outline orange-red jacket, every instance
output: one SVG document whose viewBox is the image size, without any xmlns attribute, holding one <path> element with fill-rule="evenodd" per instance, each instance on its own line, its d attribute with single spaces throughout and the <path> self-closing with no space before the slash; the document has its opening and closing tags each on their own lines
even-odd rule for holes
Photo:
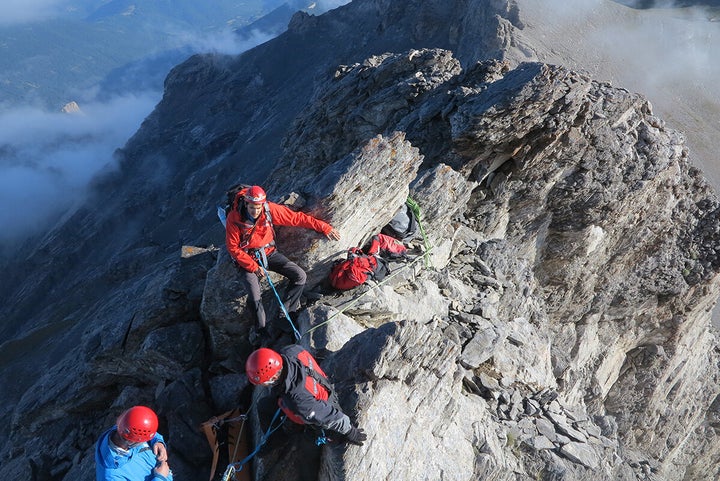
<svg viewBox="0 0 720 481">
<path fill-rule="evenodd" d="M 285 206 L 269 202 L 267 204 L 272 222 L 268 218 L 264 207 L 258 219 L 253 223 L 242 215 L 237 206 L 242 204 L 246 188 L 237 194 L 232 208 L 227 217 L 226 228 L 226 246 L 230 254 L 240 267 L 250 272 L 255 272 L 259 266 L 253 255 L 247 251 L 263 248 L 268 256 L 274 249 L 274 234 L 273 225 L 301 227 L 311 229 L 326 235 L 332 230 L 332 226 L 307 214 L 294 211 Z"/>
</svg>

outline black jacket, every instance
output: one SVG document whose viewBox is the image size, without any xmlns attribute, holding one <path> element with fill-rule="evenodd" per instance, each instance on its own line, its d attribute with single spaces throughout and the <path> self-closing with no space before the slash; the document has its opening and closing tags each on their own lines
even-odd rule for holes
<svg viewBox="0 0 720 481">
<path fill-rule="evenodd" d="M 281 384 L 280 405 L 291 421 L 301 424 L 310 424 L 342 434 L 348 433 L 352 427 L 349 417 L 343 413 L 339 405 L 332 385 L 325 374 L 310 353 L 301 346 L 295 344 L 282 348 L 279 353 L 282 357 L 286 372 L 285 381 Z"/>
</svg>

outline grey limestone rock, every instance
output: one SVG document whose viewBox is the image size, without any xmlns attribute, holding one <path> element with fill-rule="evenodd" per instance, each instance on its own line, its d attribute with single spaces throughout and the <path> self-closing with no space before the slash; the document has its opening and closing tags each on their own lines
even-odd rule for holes
<svg viewBox="0 0 720 481">
<path fill-rule="evenodd" d="M 710 328 L 710 314 L 719 294 L 720 200 L 690 161 L 683 135 L 665 126 L 644 97 L 558 65 L 504 62 L 502 52 L 526 49 L 514 34 L 522 27 L 514 1 L 357 0 L 317 18 L 298 15 L 287 33 L 238 57 L 217 55 L 195 56 L 169 74 L 163 100 L 119 154 L 120 169 L 97 181 L 96 197 L 23 252 L 23 263 L 9 267 L 2 282 L 8 289 L 0 349 L 4 390 L 0 413 L 11 421 L 1 434 L 1 477 L 90 481 L 94 440 L 124 406 L 140 402 L 156 406 L 174 452 L 177 479 L 201 479 L 209 468 L 209 453 L 196 427 L 229 406 L 237 396 L 257 402 L 251 424 L 255 442 L 278 405 L 242 380 L 251 323 L 238 275 L 222 245 L 223 232 L 215 216 L 215 203 L 232 180 L 263 183 L 272 197 L 334 224 L 344 237 L 333 243 L 314 232 L 277 229 L 280 248 L 308 270 L 311 288 L 321 290 L 331 262 L 379 231 L 409 195 L 420 203 L 431 256 L 399 270 L 390 281 L 342 293 L 325 290 L 298 319 L 304 331 L 318 327 L 300 341 L 317 354 L 336 387 L 343 409 L 369 434 L 365 446 L 314 446 L 311 432 L 278 431 L 254 462 L 254 479 L 375 481 L 381 479 L 708 480 L 717 478 L 720 376 L 716 333 Z M 180 257 L 178 245 L 200 245 L 196 256 Z"/>
</svg>

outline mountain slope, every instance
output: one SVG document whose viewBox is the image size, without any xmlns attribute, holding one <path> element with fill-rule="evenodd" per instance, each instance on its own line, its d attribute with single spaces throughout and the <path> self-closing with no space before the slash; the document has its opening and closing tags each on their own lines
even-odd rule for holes
<svg viewBox="0 0 720 481">
<path fill-rule="evenodd" d="M 514 2 L 355 1 L 318 18 L 296 13 L 286 33 L 238 57 L 218 55 L 195 56 L 170 72 L 163 100 L 119 153 L 120 169 L 97 180 L 95 198 L 5 270 L 0 353 L 3 384 L 16 388 L 3 394 L 2 414 L 13 421 L 4 441 L 2 474 L 13 480 L 51 471 L 56 479 L 92 479 L 92 442 L 124 405 L 141 402 L 157 406 L 173 449 L 172 470 L 187 479 L 206 475 L 210 458 L 197 424 L 262 392 L 247 391 L 241 363 L 251 348 L 245 335 L 250 324 L 237 274 L 222 248 L 223 234 L 213 205 L 236 180 L 265 183 L 274 201 L 295 192 L 304 209 L 332 222 L 343 234 L 343 242 L 334 245 L 307 233 L 279 234 L 281 245 L 319 280 L 334 257 L 371 235 L 387 222 L 408 193 L 420 201 L 433 249 L 431 269 L 408 268 L 339 316 L 335 312 L 360 293 L 332 294 L 306 312 L 304 324 L 334 320 L 313 336 L 312 345 L 323 353 L 345 406 L 372 434 L 365 449 L 318 449 L 292 436 L 276 438 L 281 448 L 264 452 L 267 479 L 349 479 L 430 478 L 565 479 L 713 479 L 716 458 L 717 341 L 709 330 L 709 309 L 718 296 L 718 200 L 707 183 L 690 164 L 681 135 L 665 126 L 643 97 L 565 68 L 516 60 L 531 51 L 519 35 L 521 11 Z M 197 256 L 178 258 L 181 244 L 207 245 Z M 38 443 L 58 447 L 49 457 L 30 457 Z M 318 469 L 298 473 L 296 461 L 305 459 Z M 443 456 L 416 456 L 426 446 Z"/>
</svg>

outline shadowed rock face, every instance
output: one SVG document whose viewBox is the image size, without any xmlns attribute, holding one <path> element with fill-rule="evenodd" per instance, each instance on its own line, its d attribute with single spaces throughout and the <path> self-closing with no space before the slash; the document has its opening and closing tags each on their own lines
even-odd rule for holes
<svg viewBox="0 0 720 481">
<path fill-rule="evenodd" d="M 644 98 L 558 66 L 490 60 L 476 63 L 469 52 L 505 37 L 480 25 L 512 25 L 512 6 L 499 2 L 467 2 L 445 9 L 437 2 L 398 2 L 358 1 L 320 18 L 296 16 L 288 34 L 239 58 L 195 57 L 176 69 L 166 83 L 165 99 L 124 149 L 123 170 L 98 184 L 115 192 L 100 211 L 87 205 L 31 253 L 28 279 L 11 292 L 17 324 L 2 327 L 9 341 L 0 346 L 5 385 L 15 385 L 2 412 L 10 419 L 0 471 L 7 479 L 93 479 L 92 442 L 126 405 L 143 403 L 156 407 L 171 447 L 171 465 L 179 480 L 207 477 L 211 455 L 197 426 L 219 412 L 257 402 L 247 426 L 257 442 L 275 408 L 264 392 L 248 388 L 243 372 L 251 320 L 239 276 L 222 245 L 222 231 L 214 216 L 214 203 L 231 180 L 266 181 L 270 196 L 329 221 L 343 233 L 342 241 L 330 242 L 310 232 L 279 228 L 279 248 L 309 270 L 310 287 L 318 290 L 332 260 L 364 241 L 389 220 L 408 194 L 422 205 L 422 223 L 432 247 L 428 263 L 393 264 L 393 274 L 385 283 L 326 295 L 303 312 L 298 322 L 304 331 L 319 325 L 300 341 L 317 353 L 336 385 L 344 410 L 369 433 L 365 447 L 313 446 L 313 432 L 277 432 L 252 465 L 253 479 L 315 480 L 440 479 L 714 479 L 717 475 L 718 343 L 709 328 L 709 312 L 718 295 L 718 199 L 689 161 L 682 135 L 665 127 Z M 369 39 L 368 25 L 397 50 L 349 54 L 309 80 L 300 80 L 311 66 L 328 65 L 339 56 L 297 59 L 279 78 L 272 55 L 303 37 L 309 45 L 360 19 L 348 40 Z M 460 18 L 464 35 L 435 26 L 425 33 L 446 48 L 420 49 L 418 29 Z M 235 162 L 240 155 L 266 147 L 254 161 Z M 177 255 L 181 243 L 209 246 Z M 271 291 L 266 292 L 266 305 L 276 310 Z M 472 32 L 486 40 L 474 43 L 466 39 Z"/>
</svg>

